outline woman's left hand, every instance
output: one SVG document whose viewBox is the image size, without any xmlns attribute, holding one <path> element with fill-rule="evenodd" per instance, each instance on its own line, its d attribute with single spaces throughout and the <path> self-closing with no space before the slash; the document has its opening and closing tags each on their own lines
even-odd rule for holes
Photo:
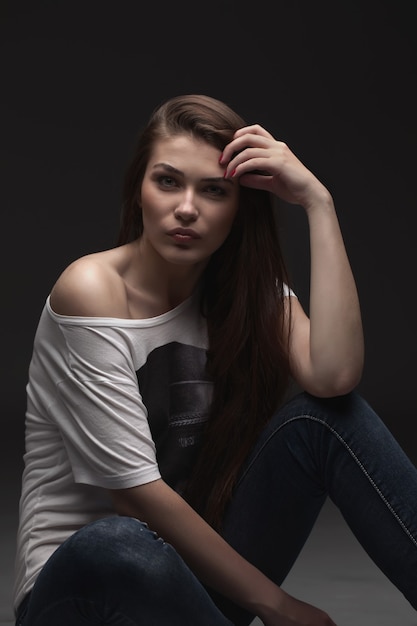
<svg viewBox="0 0 417 626">
<path fill-rule="evenodd" d="M 287 202 L 300 205 L 307 209 L 312 204 L 323 199 L 328 192 L 321 182 L 303 164 L 293 153 L 285 143 L 277 140 L 258 124 L 244 127 L 236 131 L 233 140 L 224 148 L 220 163 L 226 166 L 225 177 L 238 177 L 241 185 L 271 192 Z"/>
</svg>

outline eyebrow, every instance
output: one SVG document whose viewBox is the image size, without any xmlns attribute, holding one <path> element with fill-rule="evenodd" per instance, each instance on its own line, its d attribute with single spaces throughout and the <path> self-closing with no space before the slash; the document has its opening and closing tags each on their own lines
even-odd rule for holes
<svg viewBox="0 0 417 626">
<path fill-rule="evenodd" d="M 166 170 L 181 176 L 184 177 L 184 173 L 176 168 L 164 162 L 159 162 L 161 163 L 156 163 L 153 167 L 153 169 L 162 168 Z M 205 177 L 200 180 L 205 182 L 218 183 L 226 183 L 234 185 L 232 179 L 226 179 L 222 176 L 217 177 Z"/>
</svg>

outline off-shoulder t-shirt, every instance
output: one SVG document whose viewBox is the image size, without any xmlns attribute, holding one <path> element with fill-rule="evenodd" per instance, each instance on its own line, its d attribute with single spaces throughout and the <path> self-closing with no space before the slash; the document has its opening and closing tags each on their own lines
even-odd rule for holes
<svg viewBox="0 0 417 626">
<path fill-rule="evenodd" d="M 108 490 L 133 487 L 162 478 L 173 488 L 181 493 L 199 449 L 204 424 L 208 417 L 212 386 L 206 372 L 207 330 L 197 292 L 177 307 L 157 317 L 144 319 L 62 316 L 53 311 L 48 297 L 39 320 L 28 377 L 24 467 L 18 529 L 14 597 L 15 609 L 32 586 L 39 572 L 50 555 L 74 532 L 91 521 L 115 514 Z"/>
<path fill-rule="evenodd" d="M 61 316 L 52 311 L 48 297 L 42 312 L 35 338 L 27 388 L 26 439 L 16 562 L 15 607 L 31 588 L 38 573 L 49 556 L 75 530 L 92 521 L 115 513 L 107 490 L 131 487 L 153 481 L 161 477 L 179 492 L 188 475 L 198 448 L 211 397 L 211 384 L 205 372 L 207 340 L 205 319 L 200 315 L 198 298 L 194 295 L 172 310 L 154 318 L 134 320 L 114 318 Z"/>
</svg>

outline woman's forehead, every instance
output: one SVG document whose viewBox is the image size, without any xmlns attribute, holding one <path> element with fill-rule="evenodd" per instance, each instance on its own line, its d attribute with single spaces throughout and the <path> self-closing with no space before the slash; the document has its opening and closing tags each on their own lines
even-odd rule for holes
<svg viewBox="0 0 417 626">
<path fill-rule="evenodd" d="M 153 167 L 159 163 L 166 163 L 176 168 L 180 169 L 194 165 L 206 168 L 215 168 L 215 172 L 218 173 L 219 163 L 218 165 L 219 156 L 221 151 L 212 145 L 201 139 L 187 134 L 182 134 L 158 139 L 154 142 L 149 159 L 148 166 Z"/>
<path fill-rule="evenodd" d="M 159 138 L 154 141 L 152 148 L 152 153 L 164 151 L 187 151 L 204 150 L 218 154 L 220 150 L 200 137 L 197 137 L 188 133 L 184 133 L 182 134 L 177 134 Z"/>
</svg>

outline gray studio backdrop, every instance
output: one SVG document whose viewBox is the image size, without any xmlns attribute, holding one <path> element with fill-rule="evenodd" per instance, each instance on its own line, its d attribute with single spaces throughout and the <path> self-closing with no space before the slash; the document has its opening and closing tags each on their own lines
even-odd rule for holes
<svg viewBox="0 0 417 626">
<path fill-rule="evenodd" d="M 414 294 L 416 260 L 414 220 L 416 205 L 415 38 L 411 31 L 411 10 L 381 2 L 257 2 L 242 8 L 241 3 L 212 0 L 197 8 L 192 1 L 164 4 L 132 2 L 1 2 L 2 92 L 2 256 L 2 391 L 4 432 L 1 459 L 5 493 L 11 494 L 10 507 L 15 507 L 16 483 L 6 476 L 11 463 L 21 464 L 25 383 L 34 331 L 47 293 L 63 268 L 77 256 L 113 245 L 118 225 L 122 177 L 138 131 L 155 105 L 171 95 L 188 92 L 203 92 L 223 99 L 240 111 L 247 121 L 263 123 L 276 137 L 284 140 L 332 191 L 360 292 L 366 336 L 367 358 L 365 372 L 360 388 L 414 460 L 417 454 L 415 431 L 416 344 Z M 296 206 L 283 211 L 282 234 L 298 293 L 308 307 L 308 241 L 304 213 Z"/>
</svg>

